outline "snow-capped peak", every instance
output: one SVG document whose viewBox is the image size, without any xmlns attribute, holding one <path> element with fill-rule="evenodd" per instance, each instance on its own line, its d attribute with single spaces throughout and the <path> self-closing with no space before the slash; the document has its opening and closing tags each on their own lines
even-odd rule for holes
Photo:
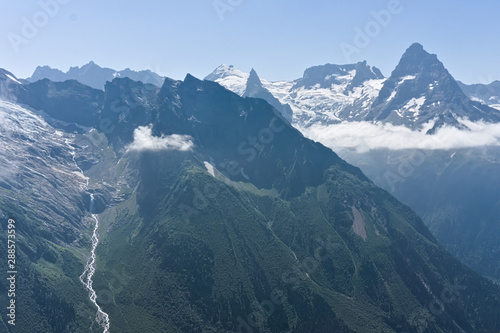
<svg viewBox="0 0 500 333">
<path fill-rule="evenodd" d="M 222 79 L 227 77 L 229 76 L 243 78 L 246 80 L 249 76 L 249 74 L 242 71 L 236 68 L 232 65 L 227 66 L 229 65 L 221 64 L 223 65 L 218 66 L 213 72 L 206 77 L 205 78 L 206 80 L 215 81 L 218 79 Z"/>
<path fill-rule="evenodd" d="M 242 96 L 245 90 L 247 81 L 250 75 L 243 72 L 231 65 L 227 65 L 223 64 L 216 68 L 212 73 L 205 77 L 205 80 L 213 81 L 218 83 L 241 96 Z"/>
</svg>

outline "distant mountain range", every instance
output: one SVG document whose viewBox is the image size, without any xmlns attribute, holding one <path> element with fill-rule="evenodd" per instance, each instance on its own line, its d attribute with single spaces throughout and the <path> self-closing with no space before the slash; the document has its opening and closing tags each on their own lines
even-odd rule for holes
<svg viewBox="0 0 500 333">
<path fill-rule="evenodd" d="M 329 64 L 306 69 L 302 78 L 289 82 L 271 82 L 263 80 L 261 85 L 282 103 L 290 105 L 293 112 L 293 122 L 301 127 L 319 123 L 324 124 L 337 123 L 343 121 L 360 121 L 383 122 L 406 126 L 415 129 L 432 122 L 433 126 L 428 130 L 431 134 L 444 125 L 466 128 L 459 120 L 466 118 L 475 121 L 481 119 L 487 122 L 500 122 L 500 111 L 483 103 L 477 98 L 470 99 L 436 56 L 425 51 L 421 44 L 415 43 L 408 48 L 390 77 L 385 78 L 377 68 L 369 66 L 364 62 L 348 65 L 335 65 Z M 242 96 L 250 76 L 232 67 L 222 65 L 205 78 L 219 83 L 229 89 Z M 462 85 L 469 95 L 471 90 L 476 92 L 476 87 L 468 88 Z M 488 97 L 489 104 L 494 105 L 495 97 Z M 484 88 L 488 91 L 493 91 L 494 84 Z"/>
<path fill-rule="evenodd" d="M 106 82 L 110 82 L 115 78 L 122 78 L 126 77 L 136 81 L 153 84 L 159 87 L 163 84 L 164 78 L 149 70 L 135 71 L 128 69 L 117 71 L 113 69 L 100 67 L 92 61 L 81 67 L 72 67 L 66 72 L 46 66 L 38 66 L 31 77 L 25 79 L 30 82 L 34 82 L 45 79 L 48 79 L 54 82 L 63 82 L 67 80 L 76 80 L 93 88 L 103 90 Z"/>
<path fill-rule="evenodd" d="M 488 84 L 477 84 L 467 85 L 459 81 L 457 81 L 460 87 L 464 92 L 468 96 L 472 99 L 500 110 L 500 81 L 495 81 Z"/>
<path fill-rule="evenodd" d="M 415 128 L 420 128 L 431 121 L 433 126 L 427 130 L 432 133 L 444 125 L 466 128 L 460 119 L 481 120 L 489 122 L 500 122 L 500 83 L 466 85 L 454 79 L 435 55 L 427 53 L 420 44 L 415 43 L 404 53 L 399 64 L 389 77 L 385 78 L 378 68 L 367 65 L 366 61 L 355 64 L 341 65 L 327 64 L 306 69 L 302 78 L 291 81 L 271 82 L 260 78 L 253 68 L 250 73 L 245 73 L 231 66 L 221 65 L 204 79 L 214 81 L 243 97 L 263 98 L 276 108 L 287 120 L 303 127 L 319 123 L 323 124 L 336 123 L 343 121 L 361 121 L 384 122 Z M 161 87 L 165 78 L 149 70 L 137 72 L 129 69 L 118 71 L 98 66 L 93 61 L 81 67 L 71 67 L 67 73 L 45 66 L 37 67 L 32 76 L 26 79 L 30 82 L 46 79 L 56 82 L 76 80 L 93 88 L 103 90 L 105 84 L 117 77 L 124 77 Z"/>
</svg>

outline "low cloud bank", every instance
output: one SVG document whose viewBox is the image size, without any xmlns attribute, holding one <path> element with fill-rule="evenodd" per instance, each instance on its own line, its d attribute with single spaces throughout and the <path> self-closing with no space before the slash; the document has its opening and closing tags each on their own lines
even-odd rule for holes
<svg viewBox="0 0 500 333">
<path fill-rule="evenodd" d="M 441 150 L 490 146 L 500 146 L 500 123 L 492 124 L 481 122 L 473 122 L 466 120 L 460 121 L 471 130 L 463 130 L 447 126 L 440 129 L 433 135 L 426 135 L 427 130 L 434 125 L 430 123 L 420 130 L 412 130 L 404 126 L 398 126 L 387 123 L 353 122 L 346 122 L 330 125 L 322 125 L 318 124 L 305 128 L 297 128 L 308 138 L 318 141 L 335 150 L 355 150 L 360 153 L 378 149 L 402 150 L 407 149 L 420 149 Z"/>
<path fill-rule="evenodd" d="M 134 130 L 134 140 L 131 144 L 127 146 L 127 149 L 135 151 L 160 151 L 164 150 L 169 151 L 186 151 L 191 150 L 194 145 L 191 136 L 174 134 L 166 136 L 156 137 L 152 135 L 152 126 L 140 126 Z"/>
</svg>

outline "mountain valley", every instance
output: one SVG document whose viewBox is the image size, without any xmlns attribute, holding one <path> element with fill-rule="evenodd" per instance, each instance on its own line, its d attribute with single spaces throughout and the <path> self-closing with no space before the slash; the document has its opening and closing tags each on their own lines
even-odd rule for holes
<svg viewBox="0 0 500 333">
<path fill-rule="evenodd" d="M 401 158 L 415 151 L 336 152 L 299 131 L 310 126 L 364 121 L 384 122 L 414 130 L 433 120 L 427 136 L 447 127 L 464 130 L 461 117 L 495 123 L 500 111 L 468 98 L 438 60 L 415 44 L 408 49 L 395 71 L 386 80 L 378 69 L 365 64 L 316 66 L 305 71 L 304 77 L 293 82 L 271 82 L 261 79 L 253 69 L 248 75 L 230 66 L 222 66 L 202 81 L 188 74 L 182 81 L 165 78 L 161 85 L 121 76 L 106 81 L 102 90 L 72 79 L 57 83 L 42 75 L 41 80 L 22 80 L 6 70 L 0 70 L 0 166 L 0 213 L 3 220 L 16 220 L 17 232 L 19 320 L 16 327 L 0 322 L 6 332 L 435 332 L 499 332 L 500 286 L 478 273 L 492 277 L 499 275 L 493 221 L 498 217 L 497 180 L 497 148 L 484 148 L 481 156 L 465 149 L 431 155 L 427 150 L 418 151 L 426 157 L 408 176 L 399 174 Z M 92 238 L 96 222 L 95 273 L 91 284 L 102 312 L 96 321 L 97 310 L 80 279 L 93 248 Z M 481 191 L 491 200 L 475 200 L 457 210 L 456 206 Z M 3 222 L 0 243 L 7 248 L 7 231 Z M 7 304 L 7 292 L 1 292 L 0 303 Z M 109 331 L 102 319 L 103 313 L 109 316 Z M 9 290 L 5 278 L 0 284 L 1 290 Z M 433 206 L 426 206 L 426 197 L 432 197 Z M 438 73 L 418 74 L 430 68 Z M 401 178 L 386 178 L 388 171 Z M 480 220 L 480 226 L 464 223 Z M 476 169 L 476 178 L 466 178 Z M 477 271 L 460 262 L 453 253 Z M 466 252 L 460 243 L 468 243 Z"/>
</svg>

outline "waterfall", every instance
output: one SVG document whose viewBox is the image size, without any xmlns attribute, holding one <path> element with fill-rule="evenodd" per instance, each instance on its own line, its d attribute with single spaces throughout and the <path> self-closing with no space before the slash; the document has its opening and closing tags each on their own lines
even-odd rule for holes
<svg viewBox="0 0 500 333">
<path fill-rule="evenodd" d="M 90 193 L 90 205 L 89 209 L 92 217 L 95 222 L 92 238 L 92 245 L 90 255 L 87 260 L 87 262 L 84 270 L 80 277 L 81 282 L 84 284 L 89 293 L 89 297 L 91 301 L 97 308 L 96 318 L 96 322 L 104 329 L 103 333 L 109 333 L 110 324 L 109 315 L 103 311 L 96 301 L 97 295 L 93 287 L 93 276 L 95 272 L 96 266 L 96 255 L 95 251 L 99 242 L 99 237 L 98 232 L 99 222 L 97 214 L 94 214 L 94 208 L 95 202 L 94 195 Z"/>
</svg>

